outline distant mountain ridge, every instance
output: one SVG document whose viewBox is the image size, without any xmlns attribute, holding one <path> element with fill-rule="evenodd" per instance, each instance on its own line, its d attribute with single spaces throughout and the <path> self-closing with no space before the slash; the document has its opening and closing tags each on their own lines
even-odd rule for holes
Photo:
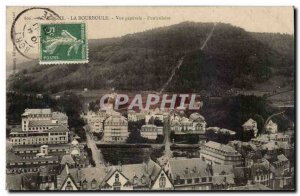
<svg viewBox="0 0 300 196">
<path fill-rule="evenodd" d="M 37 66 L 28 66 L 27 70 L 20 72 L 8 80 L 9 88 L 15 90 L 41 92 L 45 91 L 56 92 L 71 89 L 87 88 L 92 89 L 143 90 L 152 90 L 159 91 L 169 78 L 172 71 L 184 55 L 184 60 L 166 89 L 166 91 L 187 92 L 197 92 L 201 90 L 213 91 L 217 88 L 228 89 L 233 87 L 244 88 L 251 88 L 253 83 L 263 82 L 269 79 L 275 70 L 281 67 L 294 67 L 294 55 L 289 53 L 295 49 L 290 43 L 294 38 L 290 35 L 259 34 L 248 32 L 241 28 L 226 24 L 218 23 L 210 39 L 204 49 L 199 50 L 214 25 L 213 23 L 205 23 L 185 22 L 179 24 L 155 29 L 133 34 L 129 34 L 119 38 L 89 40 L 89 64 L 39 66 L 37 62 L 29 62 Z"/>
</svg>

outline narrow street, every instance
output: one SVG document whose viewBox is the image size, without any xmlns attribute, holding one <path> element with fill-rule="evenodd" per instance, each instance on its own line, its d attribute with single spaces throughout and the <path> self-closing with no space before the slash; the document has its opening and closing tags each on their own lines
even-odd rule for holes
<svg viewBox="0 0 300 196">
<path fill-rule="evenodd" d="M 164 133 L 164 137 L 165 151 L 165 155 L 169 158 L 171 157 L 172 153 L 170 148 L 171 144 L 170 139 L 170 129 L 169 118 L 167 118 L 166 120 L 165 118 L 164 126 L 164 130 L 163 128 Z"/>
<path fill-rule="evenodd" d="M 96 165 L 96 167 L 100 167 L 105 166 L 105 162 L 101 152 L 97 147 L 95 142 L 92 137 L 91 133 L 87 132 L 86 131 L 87 144 L 88 148 L 90 148 L 92 152 L 92 155 Z"/>
<path fill-rule="evenodd" d="M 164 139 L 163 143 L 165 148 L 164 153 L 164 155 L 158 159 L 158 163 L 159 162 L 161 166 L 166 165 L 169 160 L 172 156 L 172 152 L 170 146 L 171 146 L 170 137 L 170 132 L 169 117 L 165 119 L 164 120 L 164 125 L 163 129 Z"/>
</svg>

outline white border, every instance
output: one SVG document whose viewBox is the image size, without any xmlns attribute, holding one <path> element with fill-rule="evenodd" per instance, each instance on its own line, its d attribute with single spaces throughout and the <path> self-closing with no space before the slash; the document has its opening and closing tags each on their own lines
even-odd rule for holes
<svg viewBox="0 0 300 196">
<path fill-rule="evenodd" d="M 225 1 L 217 0 L 164 0 L 166 1 L 158 0 L 154 0 L 141 2 L 137 0 L 128 0 L 124 1 L 120 0 L 104 0 L 100 1 L 96 0 L 53 0 L 49 1 L 23 0 L 2 0 L 0 3 L 0 17 L 1 23 L 0 31 L 1 47 L 0 60 L 1 64 L 0 71 L 2 81 L 0 84 L 1 94 L 0 99 L 0 103 L 2 107 L 0 115 L 0 122 L 1 148 L 0 155 L 1 162 L 0 169 L 1 173 L 0 184 L 1 195 L 5 195 L 12 194 L 5 190 L 5 142 L 6 126 L 5 117 L 6 109 L 5 105 L 6 99 L 6 84 L 5 80 L 6 76 L 6 26 L 6 6 L 72 6 L 96 6 L 94 5 L 103 6 L 120 6 L 139 5 L 148 6 L 152 5 L 165 6 L 169 5 L 174 6 L 185 6 L 189 5 L 191 6 L 195 5 L 200 6 L 268 6 L 289 6 L 293 5 L 299 9 L 300 7 L 300 1 L 294 0 L 250 0 L 246 1 L 238 0 L 229 0 Z M 15 193 L 12 195 L 37 194 L 50 195 L 52 193 L 44 193 L 38 192 L 36 193 Z M 189 193 L 197 195 L 202 194 L 217 195 L 226 194 L 225 192 L 219 193 L 207 193 L 203 192 L 201 193 Z M 299 149 L 297 149 L 297 167 L 296 171 L 300 170 L 299 163 Z M 87 194 L 115 195 L 120 193 L 89 193 Z M 150 193 L 155 195 L 176 194 L 182 194 L 174 192 L 172 193 Z M 297 178 L 297 189 L 299 190 L 299 181 L 300 176 L 296 174 Z M 229 193 L 232 194 L 253 195 L 253 193 L 241 193 Z M 255 192 L 255 195 L 269 194 L 264 192 L 260 193 Z M 299 127 L 299 113 L 297 116 L 297 127 Z M 297 133 L 297 140 L 299 143 L 299 135 L 298 128 Z M 76 193 L 76 195 L 85 195 L 88 193 Z M 129 193 L 132 194 L 141 195 L 146 193 Z M 64 195 L 68 193 L 55 193 L 54 194 Z M 297 75 L 299 78 L 299 67 L 297 70 Z M 299 90 L 299 85 L 297 82 L 297 93 Z M 299 57 L 299 50 L 297 50 L 297 57 Z M 299 20 L 296 20 L 298 27 L 299 25 Z M 275 194 L 287 194 L 283 192 Z M 298 36 L 299 30 L 295 36 Z"/>
</svg>

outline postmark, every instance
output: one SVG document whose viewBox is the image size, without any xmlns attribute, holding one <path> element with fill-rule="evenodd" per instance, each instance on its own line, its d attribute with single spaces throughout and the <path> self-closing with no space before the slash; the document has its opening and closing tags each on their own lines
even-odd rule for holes
<svg viewBox="0 0 300 196">
<path fill-rule="evenodd" d="M 28 59 L 39 59 L 39 45 L 40 41 L 39 32 L 39 25 L 41 22 L 52 21 L 56 21 L 60 20 L 60 16 L 52 10 L 48 8 L 37 7 L 33 7 L 24 10 L 16 15 L 11 28 L 11 39 L 16 50 L 20 54 L 24 57 Z"/>
<path fill-rule="evenodd" d="M 40 48 L 39 52 L 40 56 L 40 64 L 64 64 L 87 63 L 88 61 L 88 44 L 86 34 L 86 27 L 85 23 L 47 23 L 45 24 L 40 24 Z"/>
</svg>

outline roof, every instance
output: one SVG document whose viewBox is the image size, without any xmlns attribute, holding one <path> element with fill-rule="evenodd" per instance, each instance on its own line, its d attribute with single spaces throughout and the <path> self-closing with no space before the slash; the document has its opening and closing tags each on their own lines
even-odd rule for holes
<svg viewBox="0 0 300 196">
<path fill-rule="evenodd" d="M 21 181 L 22 177 L 22 174 L 14 174 L 10 175 L 6 175 L 6 189 L 9 190 L 21 190 L 21 186 L 22 180 Z"/>
<path fill-rule="evenodd" d="M 256 183 L 258 184 L 254 184 L 242 186 L 231 187 L 227 189 L 230 190 L 238 190 L 236 191 L 249 190 L 255 191 L 262 190 L 273 190 L 267 187 L 262 184 Z"/>
<path fill-rule="evenodd" d="M 246 178 L 248 173 L 249 169 L 244 167 L 234 167 L 233 170 L 234 175 L 237 180 L 241 179 Z"/>
<path fill-rule="evenodd" d="M 64 155 L 62 158 L 61 162 L 59 163 L 63 165 L 68 164 L 75 164 L 75 162 L 72 157 L 71 155 Z"/>
<path fill-rule="evenodd" d="M 187 179 L 200 177 L 211 176 L 212 174 L 211 170 L 206 162 L 199 158 L 195 158 L 191 159 L 170 159 L 168 164 L 169 164 L 171 172 L 172 172 L 173 178 L 177 178 L 175 177 L 178 176 L 182 179 Z"/>
<path fill-rule="evenodd" d="M 62 125 L 58 125 L 60 126 L 56 126 L 49 129 L 45 131 L 42 132 L 68 132 L 69 130 L 69 129 Z"/>
<path fill-rule="evenodd" d="M 52 112 L 52 118 L 55 119 L 60 119 L 61 120 L 62 119 L 67 120 L 68 118 L 68 117 L 65 113 L 59 112 Z"/>
<path fill-rule="evenodd" d="M 247 120 L 242 126 L 253 126 L 254 122 L 255 123 L 257 122 L 251 118 Z"/>
<path fill-rule="evenodd" d="M 205 118 L 201 115 L 199 113 L 195 112 L 196 113 L 192 113 L 189 118 L 190 120 L 195 121 L 205 121 Z"/>
<path fill-rule="evenodd" d="M 135 186 L 141 186 L 150 185 L 152 180 L 158 175 L 161 169 L 161 167 L 156 163 L 150 159 L 147 163 L 136 164 L 122 165 L 122 169 L 121 173 L 125 175 L 124 176 L 128 178 L 131 183 Z M 135 180 L 135 184 L 134 182 Z"/>
<path fill-rule="evenodd" d="M 263 144 L 262 147 L 262 149 L 272 150 L 277 149 L 279 148 L 277 144 L 277 142 L 271 141 L 266 144 Z"/>
<path fill-rule="evenodd" d="M 149 124 L 145 125 L 144 124 L 141 128 L 141 132 L 156 132 L 162 129 L 163 129 L 163 127 L 159 127 L 155 125 Z"/>
<path fill-rule="evenodd" d="M 78 141 L 75 139 L 70 143 L 73 145 L 78 145 Z"/>
<path fill-rule="evenodd" d="M 234 179 L 234 175 L 233 173 L 231 174 L 222 175 L 212 176 L 212 183 L 215 185 L 224 185 L 226 184 L 233 185 L 235 184 Z"/>
<path fill-rule="evenodd" d="M 79 155 L 80 154 L 78 150 L 77 149 L 73 149 L 71 152 L 71 155 Z"/>
<path fill-rule="evenodd" d="M 262 160 L 261 162 L 255 163 L 252 165 L 250 169 L 252 177 L 257 175 L 266 174 L 270 172 L 269 169 L 269 162 L 266 160 Z"/>
<path fill-rule="evenodd" d="M 205 130 L 210 130 L 216 132 L 217 132 L 221 129 L 218 127 L 209 127 Z"/>
<path fill-rule="evenodd" d="M 133 164 L 118 166 L 99 167 L 95 167 L 76 169 L 78 168 L 69 169 L 67 164 L 61 173 L 57 178 L 59 187 L 63 185 L 62 184 L 69 175 L 71 175 L 76 183 L 87 183 L 87 189 L 92 189 L 91 184 L 92 180 L 98 188 L 100 186 L 105 187 L 110 186 L 106 182 L 115 172 L 119 172 L 121 174 L 127 179 L 129 180 L 129 183 L 135 186 L 149 186 L 151 183 L 159 173 L 161 171 L 161 167 L 156 163 L 150 159 L 149 161 L 144 163 L 138 164 Z M 133 184 L 134 179 L 135 179 L 135 183 Z M 142 181 L 142 177 L 144 181 Z"/>
<path fill-rule="evenodd" d="M 282 154 L 281 154 L 277 156 L 277 159 L 280 161 L 288 161 L 288 159 Z"/>
<path fill-rule="evenodd" d="M 233 174 L 233 165 L 223 165 L 213 164 L 212 167 L 213 175 L 216 176 L 214 175 L 227 174 Z"/>
<path fill-rule="evenodd" d="M 228 129 L 223 128 L 219 130 L 221 133 L 227 133 L 231 135 L 235 135 L 237 133 L 233 131 Z"/>
<path fill-rule="evenodd" d="M 15 146 L 13 147 L 13 151 L 19 151 L 23 150 L 21 151 L 32 150 L 40 150 L 40 146 L 34 145 L 21 145 L 19 146 Z M 48 150 L 55 149 L 66 149 L 70 147 L 70 144 L 47 144 L 48 148 Z M 41 145 L 44 146 L 46 145 Z"/>
<path fill-rule="evenodd" d="M 45 108 L 47 109 L 25 109 L 25 111 L 22 115 L 37 114 L 51 114 L 51 109 L 49 108 Z"/>
<path fill-rule="evenodd" d="M 43 161 L 58 161 L 58 157 L 56 156 L 50 156 L 38 157 L 22 158 L 22 156 L 15 155 L 15 154 L 9 151 L 6 151 L 6 159 L 7 157 L 6 162 L 9 163 L 20 163 L 18 162 L 22 163 L 25 162 L 29 163 Z"/>
<path fill-rule="evenodd" d="M 123 116 L 122 116 L 118 113 L 119 114 L 114 114 L 106 119 L 104 122 L 104 124 L 111 123 L 122 123 L 120 122 L 124 123 L 127 123 L 127 119 Z"/>
<path fill-rule="evenodd" d="M 16 132 L 23 132 L 21 127 L 15 127 L 17 128 L 12 128 L 11 131 L 11 133 Z"/>
<path fill-rule="evenodd" d="M 227 152 L 232 153 L 240 154 L 235 150 L 235 149 L 230 146 L 219 143 L 212 141 L 210 141 L 206 143 L 205 146 L 216 149 Z"/>
<path fill-rule="evenodd" d="M 143 127 L 150 127 L 148 128 L 153 127 L 158 127 L 156 125 L 152 124 L 147 124 L 142 126 Z"/>
<path fill-rule="evenodd" d="M 42 126 L 52 126 L 57 125 L 57 123 L 52 121 L 53 120 L 31 120 L 28 125 L 29 127 Z"/>
</svg>

